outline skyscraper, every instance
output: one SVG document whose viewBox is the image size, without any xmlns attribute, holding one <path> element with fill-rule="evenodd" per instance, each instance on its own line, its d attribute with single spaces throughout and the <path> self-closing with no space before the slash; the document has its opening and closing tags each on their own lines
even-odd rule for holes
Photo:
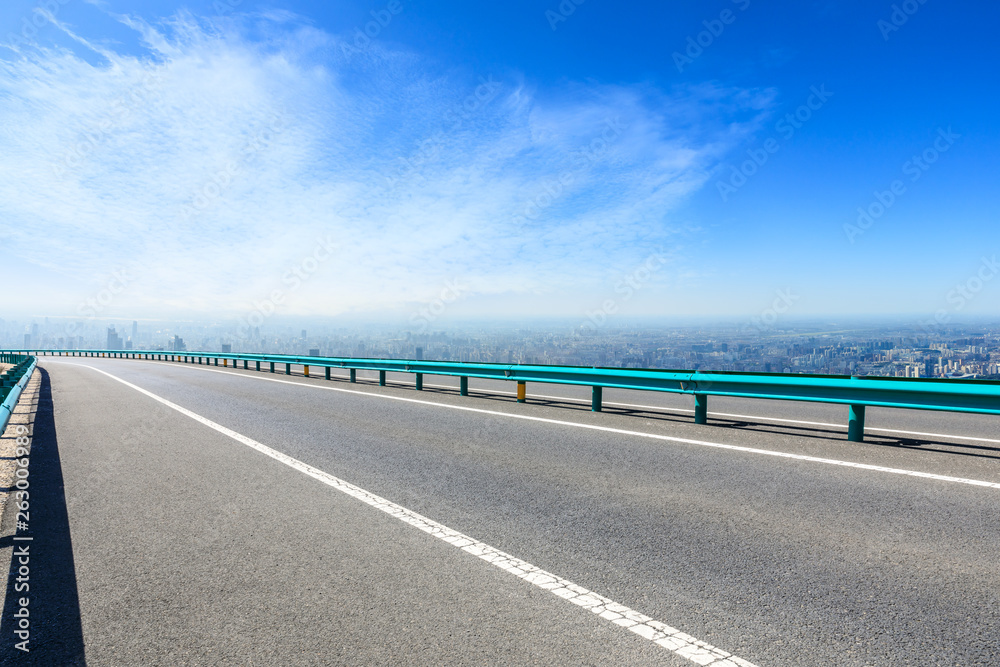
<svg viewBox="0 0 1000 667">
<path fill-rule="evenodd" d="M 113 350 L 118 350 L 123 349 L 123 342 L 121 337 L 116 332 L 114 326 L 109 326 L 107 332 L 106 349 Z"/>
</svg>

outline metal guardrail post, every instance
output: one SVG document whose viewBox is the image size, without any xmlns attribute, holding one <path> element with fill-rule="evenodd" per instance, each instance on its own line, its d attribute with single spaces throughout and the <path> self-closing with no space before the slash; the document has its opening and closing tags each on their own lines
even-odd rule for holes
<svg viewBox="0 0 1000 667">
<path fill-rule="evenodd" d="M 351 368 L 349 372 L 349 381 L 352 383 L 356 383 L 357 379 L 356 373 L 356 369 Z"/>
<path fill-rule="evenodd" d="M 695 393 L 695 424 L 707 424 L 708 416 L 708 395 Z"/>
<path fill-rule="evenodd" d="M 383 386 L 382 387 L 386 386 L 386 373 L 384 370 L 380 370 L 379 373 L 379 386 Z"/>
<path fill-rule="evenodd" d="M 255 362 L 256 366 L 256 371 L 260 372 L 260 366 L 261 362 L 259 360 Z"/>
<path fill-rule="evenodd" d="M 310 377 L 309 369 L 309 365 L 303 365 L 303 372 L 305 377 Z"/>
<path fill-rule="evenodd" d="M 415 373 L 415 390 L 419 391 L 423 391 L 423 373 Z"/>
<path fill-rule="evenodd" d="M 852 442 L 863 442 L 864 437 L 865 417 L 866 406 L 862 404 L 850 404 L 849 409 L 848 434 L 848 440 Z"/>
<path fill-rule="evenodd" d="M 603 386 L 592 386 L 592 412 L 601 412 L 602 408 Z"/>
<path fill-rule="evenodd" d="M 327 365 L 324 369 L 324 375 L 326 380 L 330 380 L 331 378 L 331 368 Z"/>
<path fill-rule="evenodd" d="M 519 403 L 526 403 L 526 382 L 517 381 L 516 401 Z"/>
<path fill-rule="evenodd" d="M 291 364 L 286 362 L 285 367 L 285 374 L 287 375 L 291 375 Z"/>
<path fill-rule="evenodd" d="M 460 376 L 460 396 L 468 396 L 468 376 Z"/>
</svg>

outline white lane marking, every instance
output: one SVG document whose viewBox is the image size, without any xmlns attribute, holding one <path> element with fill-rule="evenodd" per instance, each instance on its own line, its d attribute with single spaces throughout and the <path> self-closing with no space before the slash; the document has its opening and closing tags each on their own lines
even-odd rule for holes
<svg viewBox="0 0 1000 667">
<path fill-rule="evenodd" d="M 842 424 L 820 422 L 782 418 L 747 415 L 709 411 L 710 416 L 733 418 L 755 421 L 786 423 L 827 427 L 844 431 L 848 429 Z M 866 426 L 865 431 L 876 431 L 880 432 L 950 439 L 957 439 L 1000 444 L 1000 439 L 910 431 Z M 634 404 L 620 402 L 604 401 L 603 405 L 642 409 L 663 412 L 695 413 L 693 409 L 677 407 Z M 529 397 L 558 400 L 583 404 L 590 404 L 590 400 L 570 397 L 538 394 L 530 394 Z M 514 396 L 516 392 L 494 389 L 474 389 L 470 388 L 470 392 L 493 393 Z M 458 386 L 425 383 L 425 387 L 456 389 Z"/>
<path fill-rule="evenodd" d="M 334 476 L 197 414 L 145 389 L 107 372 L 85 364 L 72 363 L 97 371 L 222 434 L 400 520 L 551 593 L 631 631 L 697 664 L 715 667 L 757 667 L 751 663 L 684 633 L 679 630 L 515 557 Z"/>
<path fill-rule="evenodd" d="M 211 369 L 197 369 L 248 378 L 292 385 L 305 388 L 312 388 L 411 403 L 468 412 L 551 424 L 658 440 L 790 459 L 880 472 L 932 479 L 947 482 L 1000 489 L 1000 483 L 977 480 L 847 461 L 741 446 L 629 430 L 591 424 L 587 424 L 443 403 L 342 388 L 319 385 L 219 370 Z M 83 364 L 73 364 L 94 368 Z"/>
<path fill-rule="evenodd" d="M 709 411 L 709 416 L 741 419 L 745 420 L 794 424 L 825 427 L 845 431 L 846 427 L 842 424 L 728 413 Z M 865 426 L 865 432 L 878 432 L 920 436 L 941 439 L 951 439 L 1000 444 L 1000 439 L 913 431 Z M 695 413 L 693 409 L 677 407 L 634 404 L 620 402 L 604 401 L 604 405 L 665 412 Z M 585 404 L 589 404 L 590 400 L 563 396 L 531 394 L 532 397 Z M 470 392 L 507 395 L 514 396 L 516 392 L 494 389 L 470 389 Z M 433 384 L 425 383 L 424 387 L 451 389 L 457 389 L 456 385 Z M 178 365 L 176 362 L 162 362 L 150 360 L 139 360 L 149 363 L 172 366 Z M 347 378 L 347 375 L 331 375 L 340 379 Z M 201 370 L 214 370 L 203 367 Z"/>
</svg>

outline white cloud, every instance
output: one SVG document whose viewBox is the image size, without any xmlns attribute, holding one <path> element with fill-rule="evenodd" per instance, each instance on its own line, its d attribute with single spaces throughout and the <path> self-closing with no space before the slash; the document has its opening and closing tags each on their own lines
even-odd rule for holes
<svg viewBox="0 0 1000 667">
<path fill-rule="evenodd" d="M 277 288 L 287 292 L 286 312 L 317 314 L 407 308 L 436 296 L 446 279 L 461 278 L 469 288 L 465 300 L 481 295 L 550 294 L 554 310 L 567 295 L 593 289 L 673 237 L 670 211 L 704 183 L 720 156 L 758 123 L 770 101 L 766 95 L 705 85 L 665 92 L 639 87 L 573 86 L 543 94 L 499 72 L 436 72 L 416 54 L 387 51 L 376 42 L 360 56 L 342 58 L 337 39 L 287 15 L 208 20 L 183 13 L 159 24 L 123 18 L 141 37 L 143 53 L 94 46 L 100 57 L 67 48 L 25 48 L 0 61 L 0 206 L 6 250 L 29 257 L 33 268 L 25 278 L 40 288 L 20 306 L 44 297 L 55 311 L 70 314 L 120 266 L 131 266 L 136 278 L 108 314 L 151 316 L 198 313 L 236 317 Z M 283 277 L 329 235 L 341 249 L 294 291 Z M 79 50 L 93 43 L 80 36 Z"/>
</svg>

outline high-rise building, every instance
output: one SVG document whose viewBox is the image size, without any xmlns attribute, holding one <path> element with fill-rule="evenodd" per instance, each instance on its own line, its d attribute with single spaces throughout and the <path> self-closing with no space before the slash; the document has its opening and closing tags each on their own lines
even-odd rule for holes
<svg viewBox="0 0 1000 667">
<path fill-rule="evenodd" d="M 186 351 L 186 346 L 182 338 L 178 335 L 174 335 L 172 346 L 172 351 Z"/>
<path fill-rule="evenodd" d="M 133 321 L 131 331 L 131 339 L 134 344 L 137 340 L 138 326 L 137 321 Z"/>
<path fill-rule="evenodd" d="M 107 332 L 106 349 L 113 350 L 118 350 L 123 349 L 123 342 L 121 336 L 117 334 L 114 326 L 109 326 Z"/>
<path fill-rule="evenodd" d="M 319 348 L 311 348 L 309 351 L 309 356 L 317 357 L 321 354 Z"/>
<path fill-rule="evenodd" d="M 26 349 L 30 349 L 31 347 L 31 342 L 32 338 L 30 333 L 25 333 L 24 336 L 24 348 Z"/>
<path fill-rule="evenodd" d="M 416 347 L 415 354 L 415 359 L 419 361 L 424 359 L 423 354 L 423 348 L 421 347 Z"/>
<path fill-rule="evenodd" d="M 232 351 L 232 344 L 230 343 L 223 343 L 221 346 L 221 352 L 225 354 L 233 352 Z"/>
</svg>

